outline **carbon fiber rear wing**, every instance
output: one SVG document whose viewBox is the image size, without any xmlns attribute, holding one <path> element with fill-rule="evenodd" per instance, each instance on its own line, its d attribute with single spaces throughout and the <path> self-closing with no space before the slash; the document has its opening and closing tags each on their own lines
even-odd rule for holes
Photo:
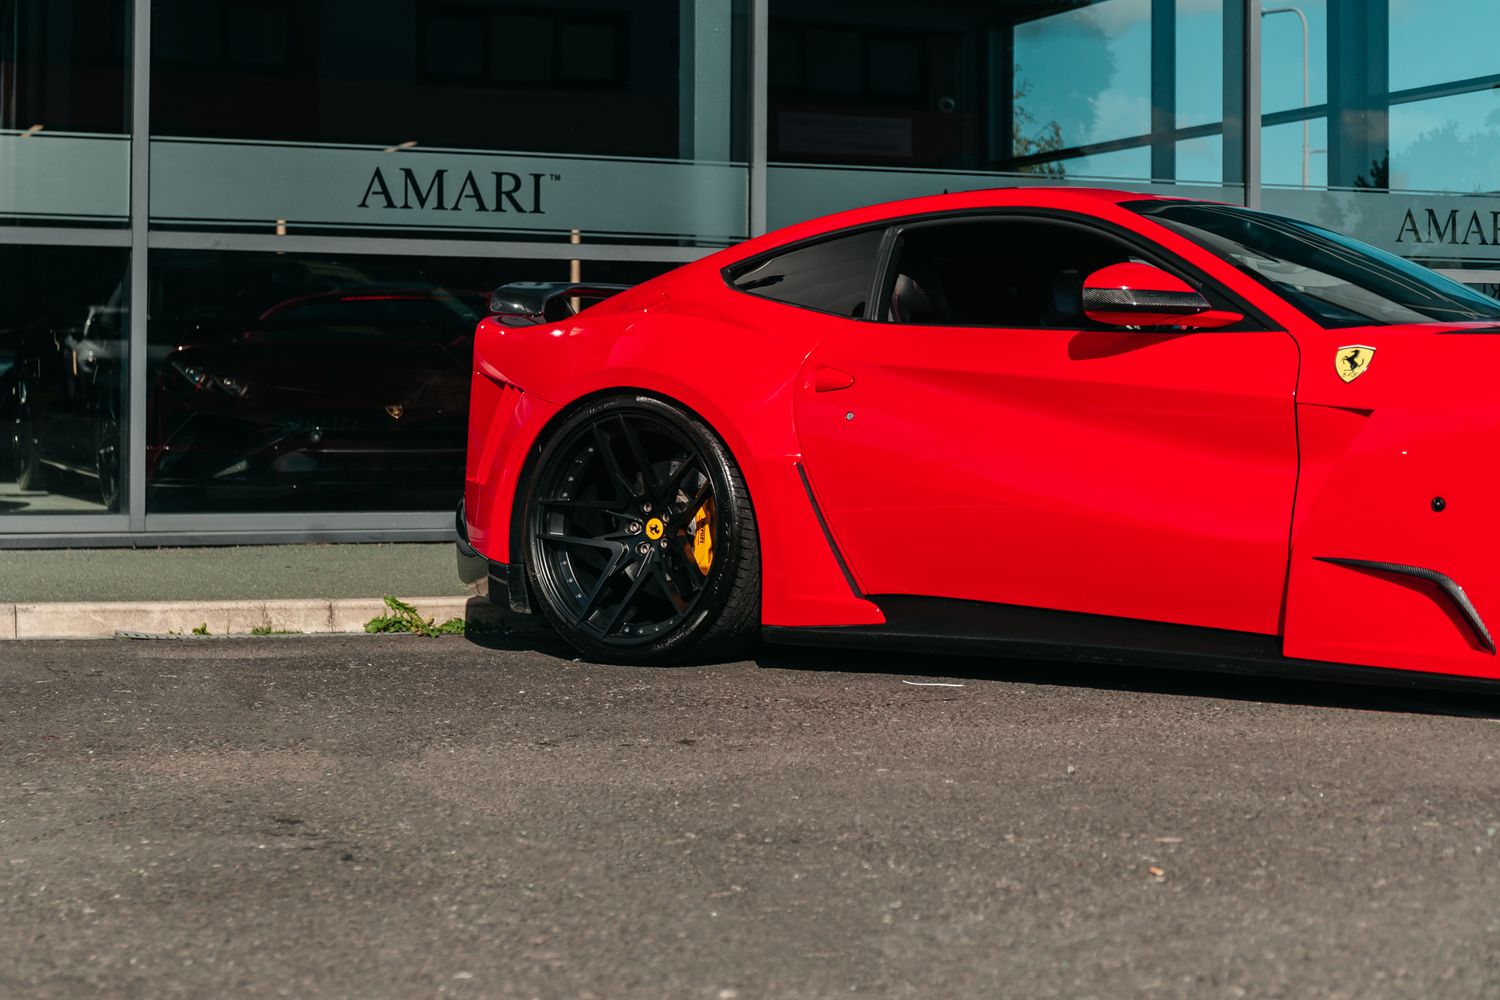
<svg viewBox="0 0 1500 1000">
<path fill-rule="evenodd" d="M 575 314 L 583 309 L 630 287 L 622 284 L 551 282 L 519 282 L 503 285 L 493 291 L 489 302 L 490 311 L 506 326 L 522 326 L 559 321 Z"/>
</svg>

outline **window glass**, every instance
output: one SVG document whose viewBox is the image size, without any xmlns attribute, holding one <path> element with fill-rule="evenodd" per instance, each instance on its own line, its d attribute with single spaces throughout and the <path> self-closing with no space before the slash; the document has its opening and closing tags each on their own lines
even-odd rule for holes
<svg viewBox="0 0 1500 1000">
<path fill-rule="evenodd" d="M 1176 0 L 1176 22 L 1174 26 L 1176 94 L 1176 126 L 1181 127 L 1218 122 L 1223 116 L 1224 5 L 1222 0 Z"/>
<path fill-rule="evenodd" d="M 1448 97 L 1396 105 L 1389 112 L 1390 155 L 1388 180 L 1392 190 L 1474 192 L 1495 190 L 1495 168 L 1500 159 L 1500 92 L 1488 89 Z"/>
<path fill-rule="evenodd" d="M 862 317 L 865 313 L 884 229 L 874 229 L 825 240 L 790 250 L 731 271 L 729 276 L 732 285 L 739 290 L 778 301 L 843 316 Z"/>
<path fill-rule="evenodd" d="M 1133 259 L 1129 247 L 1111 237 L 1084 229 L 1029 220 L 994 220 L 923 226 L 906 231 L 901 237 L 885 315 L 890 321 L 914 325 L 1081 329 L 1097 327 L 1082 314 L 1082 281 L 1096 269 Z"/>
<path fill-rule="evenodd" d="M 0 246 L 0 433 L 0 516 L 41 513 L 96 513 L 121 511 L 121 495 L 127 335 L 128 250 L 72 247 Z"/>
<path fill-rule="evenodd" d="M 1016 27 L 1014 41 L 1018 80 L 1025 81 L 1024 109 L 1037 121 L 1055 123 L 1060 146 L 1077 147 L 1151 132 L 1151 0 L 1105 0 L 1099 3 L 1024 22 Z"/>
<path fill-rule="evenodd" d="M 1198 203 L 1132 202 L 1126 206 L 1199 243 L 1269 286 L 1325 327 L 1396 323 L 1500 321 L 1500 302 L 1408 261 L 1336 233 L 1295 220 L 1229 206 Z"/>
<path fill-rule="evenodd" d="M 1497 72 L 1494 44 L 1495 33 L 1500 30 L 1500 6 L 1491 0 L 1389 0 L 1389 87 L 1394 91 L 1450 81 L 1489 76 Z"/>
<path fill-rule="evenodd" d="M 743 2 L 706 4 L 692 0 L 645 4 L 624 0 L 218 0 L 153 0 L 152 130 L 157 136 L 392 145 L 408 142 L 423 148 L 507 150 L 730 161 L 742 159 L 742 102 L 732 99 L 743 77 Z M 699 118 L 723 121 L 723 142 L 710 150 L 691 126 Z"/>
<path fill-rule="evenodd" d="M 41 125 L 38 131 L 122 134 L 128 132 L 129 92 L 130 0 L 0 0 L 0 130 L 26 130 Z"/>
<path fill-rule="evenodd" d="M 48 225 L 127 225 L 129 208 L 129 132 L 131 12 L 130 0 L 0 0 L 0 222 Z"/>
<path fill-rule="evenodd" d="M 152 253 L 149 336 L 147 508 L 150 513 L 174 512 L 436 510 L 452 508 L 462 488 L 473 333 L 494 287 L 511 281 L 570 280 L 569 262 L 179 251 Z M 580 263 L 584 280 L 633 284 L 668 269 L 667 264 Z"/>
<path fill-rule="evenodd" d="M 1179 182 L 1213 184 L 1225 200 L 1242 201 L 1243 164 L 1241 70 L 1244 5 L 1213 0 L 953 0 L 941 4 L 871 3 L 854 0 L 768 0 L 767 218 L 774 227 L 855 206 L 917 195 L 1018 183 L 1099 183 L 1162 191 Z M 1223 135 L 1227 108 L 1232 134 Z"/>
</svg>

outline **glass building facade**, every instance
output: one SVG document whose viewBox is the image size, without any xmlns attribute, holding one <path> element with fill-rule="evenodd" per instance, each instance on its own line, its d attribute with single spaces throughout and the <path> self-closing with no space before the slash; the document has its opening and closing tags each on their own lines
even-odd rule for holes
<svg viewBox="0 0 1500 1000">
<path fill-rule="evenodd" d="M 461 487 L 471 334 L 492 287 L 513 280 L 639 281 L 726 244 L 827 211 L 904 196 L 1014 184 L 1092 184 L 1205 197 L 1266 208 L 1334 228 L 1494 291 L 1500 272 L 1500 60 L 1487 40 L 1500 12 L 1492 0 L 880 0 L 550 0 L 0 0 L 0 545 L 444 537 Z"/>
</svg>

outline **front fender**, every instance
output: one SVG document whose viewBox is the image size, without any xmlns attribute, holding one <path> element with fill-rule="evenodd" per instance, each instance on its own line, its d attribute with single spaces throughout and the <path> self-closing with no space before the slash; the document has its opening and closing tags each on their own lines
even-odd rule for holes
<svg viewBox="0 0 1500 1000">
<path fill-rule="evenodd" d="M 1302 469 L 1293 529 L 1284 629 L 1284 652 L 1291 657 L 1497 678 L 1500 666 L 1484 628 L 1500 626 L 1500 540 L 1493 531 L 1500 493 L 1495 461 L 1500 454 L 1500 408 L 1488 388 L 1486 370 L 1473 356 L 1500 349 L 1500 340 L 1462 335 L 1386 335 L 1367 374 L 1347 385 L 1336 380 L 1335 341 L 1370 342 L 1357 331 L 1327 331 L 1322 342 L 1304 350 L 1304 376 L 1298 406 Z M 1442 582 L 1445 577 L 1463 590 L 1473 613 Z"/>
</svg>

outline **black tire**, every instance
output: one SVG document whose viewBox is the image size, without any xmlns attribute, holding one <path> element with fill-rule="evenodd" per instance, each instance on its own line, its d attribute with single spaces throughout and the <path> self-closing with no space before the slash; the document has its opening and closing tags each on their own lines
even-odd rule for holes
<svg viewBox="0 0 1500 1000">
<path fill-rule="evenodd" d="M 591 660 L 641 664 L 724 661 L 747 650 L 759 626 L 760 594 L 759 550 L 754 514 L 742 474 L 724 444 L 703 420 L 655 396 L 623 395 L 594 400 L 567 417 L 543 445 L 527 484 L 523 513 L 525 565 L 533 600 L 559 634 Z"/>
<path fill-rule="evenodd" d="M 96 416 L 94 427 L 94 453 L 96 470 L 98 477 L 100 502 L 109 511 L 115 511 L 118 504 L 121 472 L 119 451 L 120 435 L 121 430 L 114 406 L 110 405 Z"/>
</svg>

